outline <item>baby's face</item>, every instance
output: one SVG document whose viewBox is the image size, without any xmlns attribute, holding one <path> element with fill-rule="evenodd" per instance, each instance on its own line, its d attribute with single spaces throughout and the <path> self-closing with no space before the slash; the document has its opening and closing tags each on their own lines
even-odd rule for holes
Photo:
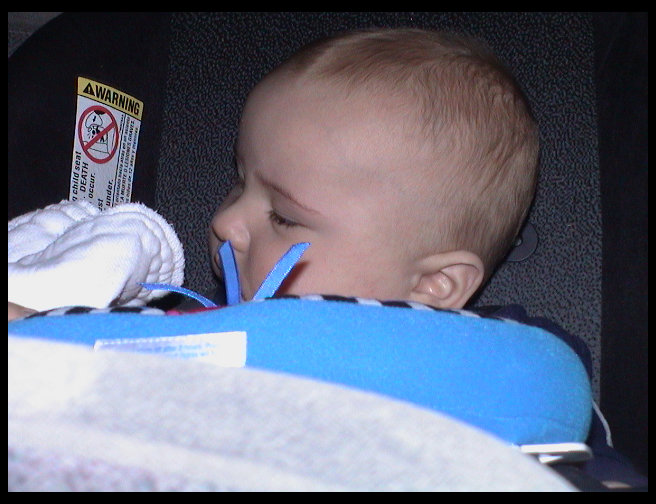
<svg viewBox="0 0 656 504">
<path fill-rule="evenodd" d="M 413 281 L 417 279 L 416 260 L 410 245 L 412 225 L 404 211 L 403 201 L 414 189 L 403 166 L 407 166 L 410 153 L 402 146 L 409 143 L 391 101 L 377 103 L 352 97 L 339 100 L 327 85 L 310 84 L 276 78 L 261 85 L 250 95 L 243 114 L 236 151 L 241 182 L 215 212 L 210 229 L 210 247 L 214 269 L 218 272 L 217 249 L 224 241 L 231 240 L 240 274 L 243 298 L 249 301 L 277 260 L 296 242 L 311 242 L 310 246 L 278 292 L 294 294 L 335 294 L 386 299 L 409 299 Z"/>
</svg>

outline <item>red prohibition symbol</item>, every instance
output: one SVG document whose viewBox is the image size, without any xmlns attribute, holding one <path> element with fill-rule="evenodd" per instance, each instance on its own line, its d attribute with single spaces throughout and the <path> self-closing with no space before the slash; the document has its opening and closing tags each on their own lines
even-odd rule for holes
<svg viewBox="0 0 656 504">
<path fill-rule="evenodd" d="M 86 155 L 93 161 L 100 164 L 109 162 L 115 155 L 118 145 L 119 132 L 116 120 L 110 110 L 105 107 L 98 105 L 93 105 L 85 110 L 80 117 L 78 124 L 78 138 L 82 149 Z"/>
</svg>

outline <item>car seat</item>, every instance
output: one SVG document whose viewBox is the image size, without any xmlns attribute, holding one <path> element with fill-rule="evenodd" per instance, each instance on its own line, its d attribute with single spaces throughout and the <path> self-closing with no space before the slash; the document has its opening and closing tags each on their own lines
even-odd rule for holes
<svg viewBox="0 0 656 504">
<path fill-rule="evenodd" d="M 634 14 L 536 13 L 393 13 L 359 12 L 251 13 L 63 14 L 42 27 L 9 57 L 8 118 L 8 218 L 69 197 L 76 112 L 76 79 L 81 76 L 117 89 L 144 103 L 134 171 L 132 198 L 155 208 L 173 224 L 186 248 L 186 287 L 206 294 L 218 288 L 209 273 L 206 245 L 206 226 L 216 206 L 226 195 L 233 181 L 232 152 L 240 111 L 249 90 L 262 76 L 306 42 L 337 31 L 368 26 L 409 26 L 463 30 L 484 39 L 512 70 L 525 91 L 541 130 L 541 171 L 537 196 L 519 244 L 474 302 L 475 306 L 519 303 L 532 315 L 548 317 L 586 341 L 592 353 L 594 393 L 611 426 L 615 444 L 647 471 L 646 317 L 646 16 Z"/>
</svg>

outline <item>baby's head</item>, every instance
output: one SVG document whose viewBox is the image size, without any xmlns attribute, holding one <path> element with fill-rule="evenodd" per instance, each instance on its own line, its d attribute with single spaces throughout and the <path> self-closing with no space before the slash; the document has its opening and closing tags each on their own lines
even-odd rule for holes
<svg viewBox="0 0 656 504">
<path fill-rule="evenodd" d="M 537 176 L 538 133 L 521 93 L 511 77 L 490 53 L 465 37 L 406 29 L 356 32 L 311 44 L 268 75 L 249 95 L 241 121 L 235 154 L 241 181 L 217 210 L 210 227 L 210 249 L 217 272 L 216 251 L 221 242 L 230 240 L 234 248 L 245 300 L 251 298 L 279 257 L 294 243 L 311 242 L 311 246 L 281 288 L 282 292 L 300 294 L 316 293 L 417 301 L 444 308 L 462 308 L 504 256 L 515 239 L 532 199 Z"/>
</svg>

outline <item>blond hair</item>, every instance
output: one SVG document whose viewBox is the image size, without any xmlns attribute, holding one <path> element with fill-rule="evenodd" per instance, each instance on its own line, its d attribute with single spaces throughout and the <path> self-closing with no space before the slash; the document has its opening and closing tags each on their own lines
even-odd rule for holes
<svg viewBox="0 0 656 504">
<path fill-rule="evenodd" d="M 515 240 L 532 201 L 537 179 L 538 151 L 538 131 L 524 96 L 514 79 L 501 63 L 484 45 L 472 38 L 462 35 L 415 29 L 376 29 L 352 32 L 317 41 L 307 46 L 286 61 L 278 70 L 333 82 L 351 90 L 369 86 L 371 90 L 410 94 L 417 105 L 418 130 L 432 146 L 436 164 L 446 174 L 440 177 L 440 187 L 435 189 L 435 218 L 427 233 L 430 240 L 443 251 L 464 249 L 476 253 L 484 263 L 487 277 L 503 258 Z"/>
</svg>

